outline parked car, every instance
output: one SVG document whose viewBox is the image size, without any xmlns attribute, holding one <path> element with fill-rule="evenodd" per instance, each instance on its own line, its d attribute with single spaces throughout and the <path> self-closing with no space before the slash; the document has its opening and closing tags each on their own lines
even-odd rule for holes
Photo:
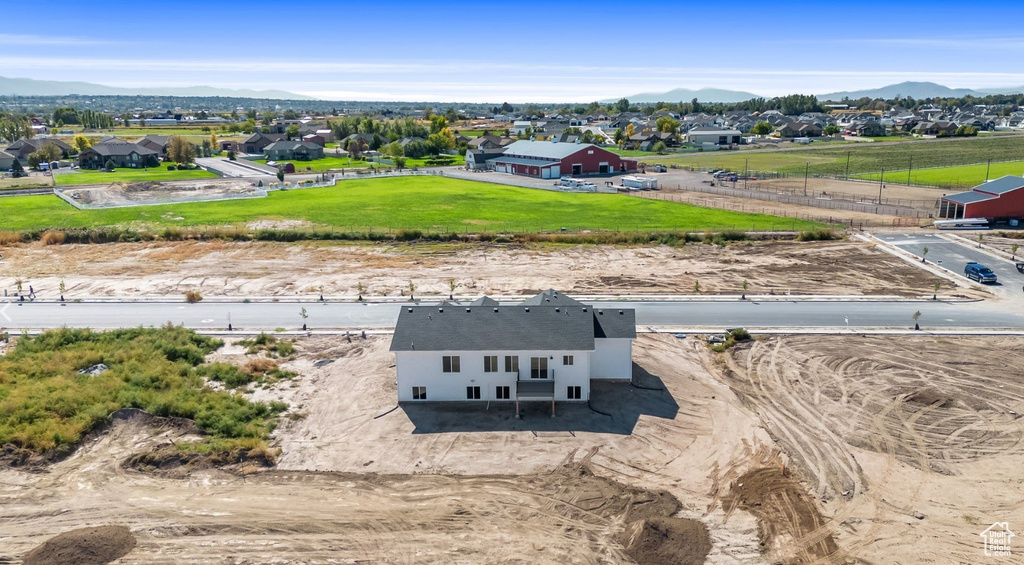
<svg viewBox="0 0 1024 565">
<path fill-rule="evenodd" d="M 1015 265 L 1018 271 L 1019 272 L 1024 273 L 1024 262 L 1017 262 Z"/>
<path fill-rule="evenodd" d="M 989 268 L 976 262 L 968 262 L 965 267 L 965 276 L 971 280 L 975 280 L 981 283 L 997 283 L 997 275 Z"/>
</svg>

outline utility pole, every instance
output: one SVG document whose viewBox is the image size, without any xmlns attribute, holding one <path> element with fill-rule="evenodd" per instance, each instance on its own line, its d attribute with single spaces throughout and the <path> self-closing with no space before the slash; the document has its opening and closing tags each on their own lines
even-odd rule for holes
<svg viewBox="0 0 1024 565">
<path fill-rule="evenodd" d="M 807 184 L 808 180 L 809 162 L 805 162 L 805 173 L 804 192 L 804 196 L 807 196 Z"/>
</svg>

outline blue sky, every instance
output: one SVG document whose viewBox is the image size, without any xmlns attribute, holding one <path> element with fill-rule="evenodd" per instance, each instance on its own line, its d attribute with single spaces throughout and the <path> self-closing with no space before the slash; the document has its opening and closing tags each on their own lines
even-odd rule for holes
<svg viewBox="0 0 1024 565">
<path fill-rule="evenodd" d="M 1002 0 L 986 1 L 984 8 L 947 0 L 888 2 L 869 0 L 843 3 L 777 2 L 535 2 L 357 2 L 310 0 L 299 3 L 262 1 L 228 2 L 183 0 L 167 2 L 93 0 L 85 2 L 35 0 L 8 4 L 3 9 L 7 23 L 0 31 L 0 76 L 85 81 L 115 86 L 142 87 L 206 85 L 229 88 L 280 89 L 326 99 L 500 102 L 588 101 L 677 88 L 721 87 L 767 95 L 826 92 L 876 87 L 908 80 L 937 82 L 952 87 L 986 88 L 1024 86 L 1024 30 L 1018 22 L 1019 4 Z"/>
</svg>

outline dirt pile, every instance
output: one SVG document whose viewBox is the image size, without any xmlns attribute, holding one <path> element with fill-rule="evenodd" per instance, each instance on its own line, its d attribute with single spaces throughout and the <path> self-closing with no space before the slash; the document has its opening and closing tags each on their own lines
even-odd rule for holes
<svg viewBox="0 0 1024 565">
<path fill-rule="evenodd" d="M 108 525 L 97 527 L 76 529 L 57 535 L 31 551 L 24 558 L 23 565 L 104 565 L 127 555 L 136 545 L 136 539 L 128 527 Z"/>
<path fill-rule="evenodd" d="M 758 519 L 760 543 L 774 556 L 774 560 L 789 565 L 800 565 L 819 562 L 820 559 L 835 555 L 839 549 L 832 535 L 831 529 L 820 514 L 814 502 L 796 480 L 783 473 L 781 468 L 768 467 L 751 470 L 738 478 L 731 485 L 728 494 L 720 499 L 727 515 L 738 509 L 750 512 Z"/>
<path fill-rule="evenodd" d="M 185 451 L 173 444 L 158 447 L 150 451 L 134 454 L 123 462 L 124 468 L 145 472 L 179 476 L 183 476 L 194 470 L 214 468 L 221 468 L 241 474 L 245 474 L 264 468 L 274 467 L 278 451 L 274 449 L 255 448 L 251 449 L 235 449 L 228 452 L 200 453 Z"/>
<path fill-rule="evenodd" d="M 708 531 L 704 524 L 695 520 L 667 517 L 654 517 L 648 519 L 635 521 L 628 526 L 622 541 L 627 555 L 640 564 L 703 565 L 712 547 Z"/>
</svg>

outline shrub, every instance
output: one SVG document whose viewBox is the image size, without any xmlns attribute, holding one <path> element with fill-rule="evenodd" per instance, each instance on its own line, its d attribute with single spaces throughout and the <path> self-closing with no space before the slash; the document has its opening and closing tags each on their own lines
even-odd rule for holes
<svg viewBox="0 0 1024 565">
<path fill-rule="evenodd" d="M 22 241 L 22 236 L 19 232 L 5 231 L 0 231 L 0 245 L 12 245 L 18 243 Z"/>
<path fill-rule="evenodd" d="M 167 165 L 166 169 L 169 171 L 173 171 L 177 169 L 176 165 L 172 164 L 171 165 Z"/>
<path fill-rule="evenodd" d="M 796 239 L 799 241 L 825 241 L 841 239 L 841 236 L 831 229 L 820 228 L 818 229 L 803 231 L 798 234 Z"/>
<path fill-rule="evenodd" d="M 285 357 L 292 355 L 295 351 L 293 343 L 288 341 L 283 341 L 277 344 L 277 353 L 282 356 Z"/>
<path fill-rule="evenodd" d="M 203 297 L 199 291 L 195 290 L 189 290 L 185 292 L 185 301 L 188 303 L 196 303 L 202 301 Z"/>
<path fill-rule="evenodd" d="M 44 245 L 59 245 L 65 243 L 65 235 L 62 231 L 48 230 L 41 235 L 40 240 Z"/>
</svg>

